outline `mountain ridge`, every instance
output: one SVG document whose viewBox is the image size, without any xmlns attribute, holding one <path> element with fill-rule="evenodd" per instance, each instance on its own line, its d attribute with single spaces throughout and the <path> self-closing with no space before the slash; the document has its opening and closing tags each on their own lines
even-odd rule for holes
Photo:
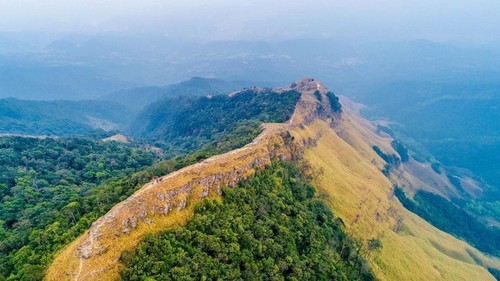
<svg viewBox="0 0 500 281">
<path fill-rule="evenodd" d="M 185 218 L 193 212 L 193 203 L 209 196 L 219 197 L 221 186 L 233 186 L 238 182 L 252 176 L 255 171 L 271 164 L 272 159 L 290 159 L 303 151 L 305 143 L 300 145 L 291 144 L 286 134 L 282 135 L 288 128 L 307 124 L 316 112 L 314 98 L 312 106 L 309 99 L 300 103 L 289 122 L 280 124 L 264 124 L 262 133 L 251 143 L 239 149 L 207 159 L 202 162 L 185 168 L 161 178 L 161 183 L 148 183 L 130 197 L 114 207 L 104 216 L 97 220 L 87 232 L 63 251 L 54 261 L 47 273 L 46 280 L 68 279 L 71 275 L 71 280 L 91 280 L 97 276 L 102 280 L 112 280 L 120 266 L 115 264 L 122 252 L 117 248 L 124 250 L 132 247 L 147 233 L 152 231 L 150 225 L 155 224 L 154 229 L 160 230 L 178 223 L 183 224 Z M 322 84 L 314 83 L 308 94 L 312 96 L 313 91 L 319 90 L 326 96 L 326 89 Z M 177 212 L 183 219 L 179 221 L 172 221 L 168 214 Z M 304 79 L 303 83 L 297 83 L 303 92 L 312 79 Z M 276 90 L 284 92 L 295 87 L 284 87 Z M 313 143 L 314 139 L 309 139 L 308 143 Z M 100 270 L 92 270 L 95 266 Z"/>
<path fill-rule="evenodd" d="M 413 271 L 405 272 L 397 269 L 405 266 L 388 255 L 393 253 L 405 254 L 395 246 L 401 245 L 408 251 L 408 241 L 418 242 L 417 256 L 411 255 L 402 260 L 407 266 L 413 263 L 417 268 L 430 271 L 422 277 L 441 281 L 450 277 L 491 279 L 491 275 L 483 268 L 476 264 L 481 263 L 494 268 L 500 268 L 498 260 L 487 258 L 478 251 L 453 237 L 438 230 L 404 209 L 392 193 L 392 184 L 381 172 L 385 162 L 372 148 L 373 144 L 379 146 L 386 152 L 397 154 L 390 144 L 392 138 L 387 135 L 378 135 L 369 121 L 363 120 L 347 107 L 340 115 L 325 109 L 329 101 L 326 87 L 320 82 L 308 77 L 288 87 L 275 89 L 282 92 L 291 89 L 299 90 L 302 95 L 289 122 L 280 124 L 266 124 L 262 133 L 250 144 L 242 148 L 210 158 L 200 163 L 185 168 L 167 176 L 156 186 L 147 184 L 128 199 L 117 205 L 106 215 L 94 223 L 91 229 L 61 252 L 47 272 L 46 280 L 112 280 L 117 275 L 120 266 L 117 262 L 123 249 L 133 249 L 143 235 L 156 232 L 174 225 L 183 225 L 192 212 L 193 202 L 208 197 L 218 198 L 221 185 L 232 185 L 251 176 L 255 171 L 268 165 L 273 157 L 284 160 L 303 156 L 319 171 L 323 171 L 323 175 L 317 178 L 317 186 L 330 206 L 344 221 L 348 232 L 358 239 L 380 239 L 384 247 L 380 255 L 384 257 L 384 263 L 373 256 L 370 261 L 379 279 L 388 280 L 400 278 L 417 278 Z M 417 225 L 426 231 L 420 235 L 411 234 Z M 449 265 L 461 267 L 455 271 L 450 272 Z M 423 241 L 431 237 L 434 244 Z M 377 188 L 363 187 L 369 183 Z M 437 268 L 432 269 L 432 263 L 438 263 Z M 460 254 L 450 254 L 449 251 L 455 251 Z M 368 195 L 373 195 L 375 199 L 371 199 Z"/>
</svg>

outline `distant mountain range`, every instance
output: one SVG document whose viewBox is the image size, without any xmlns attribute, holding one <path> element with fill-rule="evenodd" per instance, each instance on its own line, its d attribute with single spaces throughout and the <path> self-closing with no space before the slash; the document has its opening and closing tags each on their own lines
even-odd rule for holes
<svg viewBox="0 0 500 281">
<path fill-rule="evenodd" d="M 80 135 L 89 133 L 97 129 L 108 131 L 122 129 L 128 124 L 133 116 L 133 111 L 119 104 L 106 101 L 94 101 L 90 100 L 84 101 L 29 101 L 10 98 L 0 100 L 0 133 L 8 133 L 34 135 L 65 136 L 70 135 Z"/>
<path fill-rule="evenodd" d="M 187 97 L 228 94 L 232 91 L 255 84 L 251 82 L 239 81 L 227 81 L 219 79 L 211 79 L 195 77 L 187 81 L 167 86 L 155 86 L 125 89 L 102 97 L 97 100 L 88 100 L 74 101 L 64 100 L 46 101 L 24 100 L 12 98 L 0 99 L 0 133 L 61 136 L 86 134 L 96 129 L 108 130 L 126 130 L 130 124 L 145 106 L 165 98 Z"/>
<path fill-rule="evenodd" d="M 425 159 L 433 156 L 435 161 L 439 161 L 448 166 L 463 167 L 469 169 L 488 183 L 500 189 L 500 170 L 497 165 L 500 161 L 500 81 L 487 83 L 483 82 L 469 82 L 465 80 L 459 80 L 443 83 L 438 83 L 427 81 L 409 80 L 396 83 L 380 83 L 359 95 L 359 99 L 368 106 L 363 113 L 373 119 L 385 119 L 390 121 L 388 127 L 401 138 L 405 138 L 412 150 Z M 500 199 L 499 192 L 496 198 Z"/>
</svg>

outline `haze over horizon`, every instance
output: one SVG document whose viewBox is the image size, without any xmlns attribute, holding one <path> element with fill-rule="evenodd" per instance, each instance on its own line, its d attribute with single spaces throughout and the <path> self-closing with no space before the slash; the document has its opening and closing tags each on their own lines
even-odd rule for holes
<svg viewBox="0 0 500 281">
<path fill-rule="evenodd" d="M 448 0 L 434 1 L 398 1 L 394 0 L 374 1 L 335 1 L 317 0 L 304 2 L 279 0 L 273 1 L 260 0 L 249 3 L 237 3 L 233 1 L 221 0 L 206 2 L 201 0 L 191 1 L 159 1 L 155 0 L 139 1 L 130 0 L 122 1 L 77 0 L 73 1 L 55 0 L 46 1 L 24 0 L 17 1 L 0 0 L 0 33 L 27 32 L 69 34 L 87 34 L 120 33 L 135 34 L 152 33 L 172 37 L 200 41 L 235 40 L 279 40 L 301 38 L 321 38 L 330 37 L 357 40 L 408 40 L 423 39 L 442 42 L 457 42 L 471 44 L 487 44 L 500 42 L 500 34 L 496 32 L 500 22 L 496 14 L 500 9 L 500 2 L 488 0 L 461 2 Z"/>
</svg>

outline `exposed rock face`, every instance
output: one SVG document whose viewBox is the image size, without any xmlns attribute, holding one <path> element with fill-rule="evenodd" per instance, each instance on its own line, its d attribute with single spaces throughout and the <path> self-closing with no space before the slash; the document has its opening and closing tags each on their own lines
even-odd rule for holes
<svg viewBox="0 0 500 281">
<path fill-rule="evenodd" d="M 140 222 L 144 222 L 148 217 L 167 215 L 174 209 L 179 211 L 185 208 L 188 202 L 195 201 L 205 198 L 212 192 L 220 195 L 222 186 L 234 187 L 237 183 L 250 177 L 258 170 L 262 169 L 271 164 L 272 159 L 291 159 L 291 152 L 285 147 L 284 142 L 277 129 L 267 129 L 257 141 L 243 148 L 202 162 L 185 168 L 163 177 L 156 183 L 149 183 L 143 187 L 129 198 L 117 205 L 109 212 L 94 223 L 88 232 L 87 237 L 78 248 L 76 255 L 81 258 L 88 259 L 105 252 L 109 248 L 115 245 L 99 242 L 108 237 L 119 237 L 135 230 Z"/>
<path fill-rule="evenodd" d="M 318 111 L 318 100 L 313 93 L 319 91 L 326 100 L 327 89 L 320 82 L 307 78 L 295 83 L 289 87 L 274 90 L 278 92 L 290 90 L 300 91 L 302 96 L 290 121 L 284 124 L 264 124 L 262 133 L 251 143 L 242 148 L 217 156 L 162 177 L 160 181 L 147 184 L 127 199 L 113 207 L 108 213 L 94 222 L 89 230 L 57 257 L 47 274 L 46 280 L 94 280 L 115 279 L 119 269 L 118 260 L 122 251 L 129 250 L 145 235 L 151 232 L 152 228 L 161 229 L 168 226 L 161 218 L 171 216 L 174 212 L 181 213 L 187 207 L 213 194 L 221 195 L 222 186 L 232 187 L 254 175 L 257 170 L 263 169 L 274 160 L 288 160 L 300 158 L 305 148 L 315 144 L 315 140 L 311 138 L 304 140 L 292 137 L 288 131 L 298 126 L 304 126 L 316 118 L 321 117 Z"/>
</svg>

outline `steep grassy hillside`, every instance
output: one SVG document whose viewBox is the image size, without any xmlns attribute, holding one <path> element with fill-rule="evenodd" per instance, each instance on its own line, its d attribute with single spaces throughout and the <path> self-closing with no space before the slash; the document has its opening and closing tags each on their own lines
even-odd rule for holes
<svg viewBox="0 0 500 281">
<path fill-rule="evenodd" d="M 485 253 L 492 255 L 499 256 L 500 250 L 499 244 L 500 238 L 500 229 L 496 227 L 489 227 L 480 222 L 476 217 L 470 214 L 446 199 L 436 194 L 419 190 L 415 195 L 413 200 L 408 198 L 402 189 L 395 186 L 395 195 L 406 209 L 418 215 L 438 228 L 457 237 L 461 238 Z"/>
<path fill-rule="evenodd" d="M 6 133 L 36 135 L 66 136 L 71 135 L 80 135 L 89 133 L 96 129 L 101 129 L 106 131 L 120 129 L 124 128 L 131 120 L 133 113 L 125 107 L 115 103 L 99 101 L 31 101 L 8 98 L 0 100 L 0 133 Z"/>
<path fill-rule="evenodd" d="M 404 209 L 394 195 L 392 184 L 381 171 L 385 162 L 373 149 L 374 144 L 386 151 L 396 153 L 391 147 L 392 139 L 386 135 L 378 135 L 375 127 L 367 122 L 359 122 L 359 117 L 347 109 L 344 113 L 340 122 L 333 131 L 326 122 L 318 120 L 304 129 L 296 128 L 294 133 L 303 138 L 321 135 L 315 146 L 305 150 L 305 158 L 317 169 L 322 171 L 322 175 L 316 178 L 316 186 L 334 212 L 344 221 L 349 232 L 354 238 L 363 241 L 367 250 L 366 254 L 378 278 L 385 280 L 494 280 L 485 267 L 500 268 L 499 259 L 491 259 L 465 243 L 437 229 L 417 216 Z M 380 241 L 382 246 L 380 251 L 369 251 L 370 247 L 368 241 L 374 239 Z"/>
</svg>

